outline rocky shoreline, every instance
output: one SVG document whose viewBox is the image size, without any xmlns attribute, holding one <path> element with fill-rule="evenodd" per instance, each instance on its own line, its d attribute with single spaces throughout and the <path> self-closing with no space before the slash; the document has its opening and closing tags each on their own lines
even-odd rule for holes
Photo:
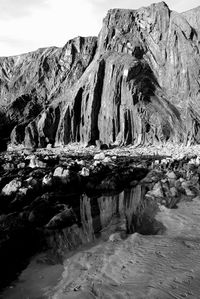
<svg viewBox="0 0 200 299">
<path fill-rule="evenodd" d="M 49 255 L 41 262 L 54 263 L 63 262 L 67 253 L 88 240 L 92 241 L 94 234 L 98 234 L 103 228 L 112 213 L 116 214 L 125 206 L 124 215 L 125 224 L 122 230 L 126 234 L 137 232 L 144 234 L 154 234 L 165 229 L 154 220 L 155 212 L 159 209 L 159 205 L 163 205 L 168 208 L 175 208 L 180 201 L 189 200 L 199 195 L 200 190 L 199 179 L 200 168 L 199 153 L 200 146 L 189 147 L 175 147 L 171 145 L 141 148 L 133 146 L 101 150 L 93 146 L 85 148 L 75 145 L 63 148 L 39 149 L 34 152 L 27 149 L 11 150 L 1 154 L 0 161 L 0 185 L 1 189 L 0 212 L 0 228 L 1 284 L 2 288 L 15 279 L 20 271 L 25 268 L 31 256 L 37 252 L 49 249 Z M 114 211 L 110 211 L 112 205 L 116 202 L 120 202 L 120 198 L 123 198 L 121 207 L 117 206 Z M 100 224 L 95 224 L 94 218 L 100 216 Z M 111 205 L 101 205 L 110 201 Z M 79 231 L 81 224 L 84 229 Z M 68 237 L 75 233 L 75 237 Z M 80 237 L 82 233 L 86 237 Z"/>
</svg>

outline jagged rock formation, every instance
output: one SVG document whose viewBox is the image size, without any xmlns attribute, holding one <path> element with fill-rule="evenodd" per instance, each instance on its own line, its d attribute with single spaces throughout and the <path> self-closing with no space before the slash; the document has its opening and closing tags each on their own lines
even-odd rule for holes
<svg viewBox="0 0 200 299">
<path fill-rule="evenodd" d="M 199 35 L 200 31 L 200 5 L 199 7 L 192 9 L 183 13 L 182 14 L 187 21 L 198 33 Z"/>
<path fill-rule="evenodd" d="M 49 143 L 53 145 L 64 145 L 71 142 L 80 142 L 84 144 L 95 144 L 96 139 L 108 144 L 131 144 L 139 145 L 170 141 L 171 142 L 200 143 L 200 37 L 198 16 L 200 12 L 200 8 L 181 14 L 171 11 L 165 3 L 161 2 L 138 10 L 111 9 L 103 22 L 103 27 L 98 37 L 77 38 L 68 42 L 63 49 L 52 48 L 39 50 L 35 52 L 14 57 L 0 59 L 1 69 L 1 113 L 6 119 L 9 135 L 11 131 L 11 143 L 34 147 L 45 146 Z M 13 106 L 20 108 L 13 110 Z M 27 111 L 24 116 L 23 111 Z"/>
</svg>

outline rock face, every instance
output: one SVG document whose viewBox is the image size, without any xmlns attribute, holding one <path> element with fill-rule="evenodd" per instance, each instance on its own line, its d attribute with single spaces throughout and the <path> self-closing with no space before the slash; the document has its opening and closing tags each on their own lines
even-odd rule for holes
<svg viewBox="0 0 200 299">
<path fill-rule="evenodd" d="M 85 38 L 79 37 L 70 41 L 61 49 L 55 48 L 41 49 L 37 51 L 19 56 L 0 59 L 1 113 L 5 120 L 0 126 L 0 130 L 4 132 L 7 125 L 9 135 L 2 134 L 3 138 L 10 138 L 11 144 L 23 144 L 27 147 L 44 147 L 48 144 L 57 145 L 63 145 L 73 142 L 79 142 L 83 144 L 94 144 L 98 139 L 104 144 L 131 144 L 139 145 L 170 141 L 191 144 L 200 142 L 200 51 L 200 43 L 199 20 L 200 8 L 181 14 L 171 11 L 165 3 L 161 2 L 138 10 L 111 9 L 103 22 L 103 26 L 98 38 L 93 37 Z"/>
</svg>

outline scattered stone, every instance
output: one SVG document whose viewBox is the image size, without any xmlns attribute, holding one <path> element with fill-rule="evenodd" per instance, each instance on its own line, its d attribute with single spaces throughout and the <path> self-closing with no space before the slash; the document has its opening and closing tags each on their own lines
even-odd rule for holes
<svg viewBox="0 0 200 299">
<path fill-rule="evenodd" d="M 26 167 L 26 165 L 23 161 L 21 164 L 20 162 L 17 166 L 18 169 L 22 169 Z"/>
<path fill-rule="evenodd" d="M 7 164 L 3 164 L 2 166 L 5 171 L 13 170 L 15 167 L 13 163 L 5 163 Z"/>
<path fill-rule="evenodd" d="M 98 153 L 100 154 L 96 154 L 94 157 L 94 160 L 104 160 L 105 158 L 105 154 L 103 153 Z"/>
<path fill-rule="evenodd" d="M 46 148 L 48 149 L 52 149 L 52 144 L 48 143 L 50 144 L 47 144 Z"/>
<path fill-rule="evenodd" d="M 53 182 L 52 173 L 48 173 L 50 174 L 46 174 L 42 180 L 42 185 L 45 186 L 51 187 L 53 184 Z"/>
<path fill-rule="evenodd" d="M 12 195 L 12 194 L 17 192 L 21 186 L 22 184 L 20 180 L 16 179 L 13 180 L 5 186 L 2 190 L 2 194 L 8 196 Z"/>
<path fill-rule="evenodd" d="M 110 234 L 109 241 L 114 242 L 121 241 L 122 240 L 121 235 L 121 234 L 117 232 L 118 233 L 115 233 L 111 235 Z"/>
<path fill-rule="evenodd" d="M 80 175 L 86 177 L 90 175 L 90 170 L 88 168 L 84 167 L 83 167 L 81 171 L 79 173 Z"/>
<path fill-rule="evenodd" d="M 29 189 L 30 188 L 24 187 L 20 188 L 19 187 L 19 191 L 18 189 L 20 195 L 26 195 Z"/>
<path fill-rule="evenodd" d="M 178 194 L 178 192 L 176 188 L 175 187 L 171 187 L 170 190 L 171 196 L 176 197 Z"/>
<path fill-rule="evenodd" d="M 101 164 L 101 161 L 97 160 L 95 162 L 94 160 L 93 166 L 95 167 Z"/>
<path fill-rule="evenodd" d="M 168 172 L 167 175 L 168 179 L 172 180 L 176 180 L 177 178 L 176 174 L 172 171 L 170 172 Z"/>
<path fill-rule="evenodd" d="M 29 166 L 31 168 L 46 168 L 47 164 L 38 159 L 35 155 L 34 155 L 30 157 L 30 161 Z"/>
<path fill-rule="evenodd" d="M 111 159 L 115 161 L 117 158 L 117 156 L 112 156 Z"/>
<path fill-rule="evenodd" d="M 106 157 L 101 161 L 106 164 L 112 162 L 112 161 L 110 157 Z"/>
<path fill-rule="evenodd" d="M 194 192 L 190 189 L 188 188 L 186 188 L 184 189 L 187 196 L 195 196 L 195 192 Z"/>
<path fill-rule="evenodd" d="M 85 164 L 87 163 L 83 160 L 80 160 L 80 161 L 77 159 L 75 160 L 76 164 L 83 166 L 87 165 Z"/>
<path fill-rule="evenodd" d="M 152 190 L 148 192 L 149 195 L 157 197 L 164 197 L 161 183 L 159 182 L 157 182 L 154 186 Z"/>
<path fill-rule="evenodd" d="M 62 168 L 64 167 L 57 167 L 54 172 L 53 175 L 55 177 L 61 177 L 59 178 L 64 177 L 70 176 L 69 175 L 69 170 L 67 169 Z"/>
</svg>

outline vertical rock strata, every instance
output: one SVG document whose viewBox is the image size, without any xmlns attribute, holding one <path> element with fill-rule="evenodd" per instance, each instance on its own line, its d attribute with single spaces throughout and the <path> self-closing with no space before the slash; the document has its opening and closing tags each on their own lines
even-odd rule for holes
<svg viewBox="0 0 200 299">
<path fill-rule="evenodd" d="M 165 3 L 161 2 L 138 10 L 111 9 L 103 21 L 103 26 L 98 37 L 83 38 L 79 37 L 70 41 L 61 49 L 56 48 L 42 49 L 35 52 L 19 56 L 0 59 L 1 109 L 2 115 L 6 117 L 12 144 L 23 144 L 29 147 L 44 147 L 49 143 L 53 145 L 64 145 L 71 142 L 79 142 L 83 144 L 95 144 L 96 139 L 108 144 L 130 144 L 141 145 L 161 142 L 200 143 L 200 35 L 198 23 L 200 8 L 181 14 L 171 11 Z M 33 102 L 32 115 L 21 115 L 21 104 L 26 111 Z M 18 108 L 12 112 L 13 104 Z"/>
</svg>

